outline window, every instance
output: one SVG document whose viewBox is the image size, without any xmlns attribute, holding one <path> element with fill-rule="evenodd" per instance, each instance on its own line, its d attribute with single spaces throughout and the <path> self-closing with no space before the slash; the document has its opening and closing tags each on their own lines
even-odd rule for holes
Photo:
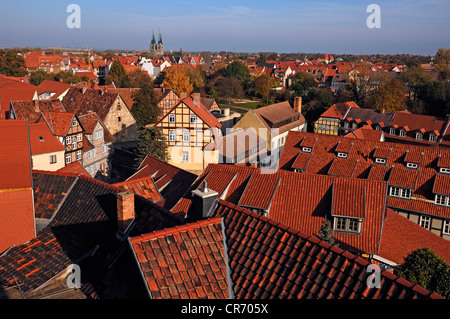
<svg viewBox="0 0 450 319">
<path fill-rule="evenodd" d="M 443 206 L 447 205 L 448 201 L 447 197 L 442 195 L 435 195 L 435 204 L 440 205 L 445 205 Z"/>
<path fill-rule="evenodd" d="M 106 144 L 103 144 L 102 147 L 102 152 L 104 153 L 108 152 L 109 148 L 110 147 Z"/>
<path fill-rule="evenodd" d="M 175 123 L 176 119 L 175 121 L 175 114 L 169 114 L 169 123 Z"/>
<path fill-rule="evenodd" d="M 189 162 L 189 153 L 187 151 L 183 151 L 182 156 L 182 162 L 186 163 Z"/>
<path fill-rule="evenodd" d="M 449 220 L 445 220 L 443 223 L 443 234 L 448 235 L 450 235 L 450 222 Z"/>
<path fill-rule="evenodd" d="M 358 124 L 357 123 L 353 123 L 352 125 L 352 129 L 357 129 L 358 128 Z"/>
<path fill-rule="evenodd" d="M 395 135 L 395 128 L 390 128 L 389 131 L 390 136 L 391 135 Z"/>
<path fill-rule="evenodd" d="M 303 152 L 311 153 L 311 148 L 307 147 L 304 147 L 302 148 Z"/>
<path fill-rule="evenodd" d="M 386 163 L 386 159 L 382 158 L 375 158 L 375 162 L 381 164 L 385 164 Z"/>
<path fill-rule="evenodd" d="M 421 215 L 419 221 L 419 225 L 429 230 L 430 228 L 431 222 L 431 218 L 428 216 Z"/>
<path fill-rule="evenodd" d="M 417 132 L 416 135 L 416 140 L 422 140 L 423 136 L 424 135 L 420 132 Z"/>
<path fill-rule="evenodd" d="M 189 120 L 190 118 L 190 123 L 196 123 L 196 119 L 197 119 L 196 115 L 190 115 Z"/>
<path fill-rule="evenodd" d="M 360 232 L 360 224 L 361 224 L 360 220 L 353 218 L 335 217 L 334 220 L 334 230 L 339 231 L 358 233 Z"/>
<path fill-rule="evenodd" d="M 82 153 L 80 149 L 78 152 L 77 150 L 77 160 L 81 160 L 82 158 Z"/>
<path fill-rule="evenodd" d="M 414 169 L 418 168 L 418 164 L 414 163 L 407 163 L 406 167 L 409 168 L 413 168 Z"/>
<path fill-rule="evenodd" d="M 72 141 L 70 136 L 67 136 L 66 139 L 66 145 L 72 144 L 71 143 Z"/>
<path fill-rule="evenodd" d="M 175 131 L 169 131 L 169 141 L 176 141 L 176 136 Z"/>
<path fill-rule="evenodd" d="M 81 133 L 77 135 L 77 141 L 80 142 L 82 141 L 82 134 Z"/>
<path fill-rule="evenodd" d="M 394 187 L 390 187 L 390 194 L 389 194 L 390 196 L 399 197 L 400 193 L 400 188 Z"/>
<path fill-rule="evenodd" d="M 72 122 L 72 126 L 77 126 L 77 121 L 75 120 L 73 121 Z"/>
<path fill-rule="evenodd" d="M 118 117 L 118 122 L 121 122 L 121 117 Z"/>
<path fill-rule="evenodd" d="M 399 136 L 402 137 L 406 137 L 406 131 L 403 129 L 402 128 L 399 132 Z"/>
<path fill-rule="evenodd" d="M 169 106 L 170 105 L 170 101 L 168 100 L 166 100 L 165 103 L 166 106 Z"/>
<path fill-rule="evenodd" d="M 432 142 L 436 142 L 436 135 L 433 133 L 432 132 L 429 136 L 429 141 Z"/>
<path fill-rule="evenodd" d="M 72 145 L 73 150 L 75 150 L 77 147 L 77 143 L 75 139 L 74 137 Z"/>
<path fill-rule="evenodd" d="M 71 162 L 71 154 L 66 154 L 66 164 L 70 164 Z"/>
<path fill-rule="evenodd" d="M 440 173 L 449 174 L 450 174 L 450 168 L 446 168 L 442 167 L 440 169 Z"/>
<path fill-rule="evenodd" d="M 188 132 L 183 132 L 183 142 L 190 142 L 190 133 Z"/>
<path fill-rule="evenodd" d="M 339 152 L 338 151 L 337 156 L 340 158 L 347 158 L 347 153 Z"/>
<path fill-rule="evenodd" d="M 49 155 L 50 164 L 53 164 L 57 162 L 57 160 L 56 155 L 51 155 L 50 157 Z"/>
<path fill-rule="evenodd" d="M 94 140 L 98 139 L 102 137 L 103 137 L 103 131 L 98 131 L 94 133 Z"/>
</svg>

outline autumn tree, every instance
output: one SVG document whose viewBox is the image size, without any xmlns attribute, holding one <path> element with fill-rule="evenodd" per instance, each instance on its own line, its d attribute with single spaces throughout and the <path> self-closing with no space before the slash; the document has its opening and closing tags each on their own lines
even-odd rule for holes
<svg viewBox="0 0 450 319">
<path fill-rule="evenodd" d="M 121 78 L 120 82 L 120 87 L 125 88 L 142 88 L 146 86 L 154 87 L 153 86 L 153 81 L 149 75 L 146 71 L 140 70 L 138 69 L 126 74 L 125 76 Z"/>
<path fill-rule="evenodd" d="M 187 93 L 188 95 L 192 93 L 194 89 L 194 86 L 191 81 L 189 75 L 183 67 L 179 65 L 174 65 L 167 69 L 163 83 L 164 87 L 171 89 L 179 96 L 183 92 Z"/>
<path fill-rule="evenodd" d="M 316 86 L 316 83 L 314 78 L 311 74 L 303 72 L 297 72 L 293 77 L 291 89 L 294 91 L 297 96 L 306 96 L 306 95 L 310 89 Z"/>
<path fill-rule="evenodd" d="M 373 93 L 369 99 L 372 107 L 379 110 L 392 111 L 400 111 L 406 109 L 406 105 L 405 90 L 403 84 L 399 80 L 392 78 L 388 76 L 381 77 L 379 82 L 378 89 Z"/>
<path fill-rule="evenodd" d="M 238 61 L 233 61 L 233 62 L 227 65 L 226 70 L 225 72 L 227 77 L 231 77 L 236 78 L 240 82 L 243 87 L 243 88 L 247 88 L 250 82 L 250 72 L 247 66 L 242 63 Z"/>
<path fill-rule="evenodd" d="M 255 94 L 265 98 L 266 102 L 266 104 L 268 104 L 269 96 L 272 90 L 272 88 L 275 84 L 275 80 L 267 74 L 263 73 L 253 79 L 253 87 Z"/>
<path fill-rule="evenodd" d="M 242 87 L 241 83 L 237 78 L 231 77 L 222 77 L 217 80 L 214 86 L 214 89 L 217 94 L 223 99 L 227 100 L 229 102 L 234 98 L 240 98 L 244 96 L 244 91 Z"/>
<path fill-rule="evenodd" d="M 439 48 L 435 56 L 434 57 L 434 66 L 436 70 L 441 71 L 446 71 L 447 69 L 450 65 L 450 49 Z"/>
<path fill-rule="evenodd" d="M 198 91 L 202 89 L 205 85 L 205 74 L 202 70 L 190 65 L 182 65 L 181 67 L 188 76 L 191 83 L 193 87 L 193 91 L 197 92 Z"/>
<path fill-rule="evenodd" d="M 12 50 L 0 49 L 0 74 L 8 76 L 19 77 L 26 76 L 28 73 L 25 67 L 25 59 Z"/>
<path fill-rule="evenodd" d="M 33 85 L 37 86 L 43 82 L 44 80 L 52 78 L 51 77 L 51 75 L 47 72 L 43 70 L 38 70 L 30 72 L 30 74 L 29 83 Z"/>
</svg>

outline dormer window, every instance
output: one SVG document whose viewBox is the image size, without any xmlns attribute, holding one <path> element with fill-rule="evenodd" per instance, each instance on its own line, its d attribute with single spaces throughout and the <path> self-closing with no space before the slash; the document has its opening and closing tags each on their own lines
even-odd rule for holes
<svg viewBox="0 0 450 319">
<path fill-rule="evenodd" d="M 342 158 L 347 158 L 347 153 L 342 152 L 338 152 L 337 155 L 337 157 Z"/>
<path fill-rule="evenodd" d="M 304 152 L 311 153 L 311 151 L 312 151 L 310 147 L 302 147 L 302 151 Z"/>
<path fill-rule="evenodd" d="M 450 168 L 440 167 L 440 168 L 439 172 L 445 174 L 450 174 Z"/>
<path fill-rule="evenodd" d="M 334 217 L 334 221 L 333 230 L 339 232 L 360 233 L 361 231 L 361 220 L 356 218 L 336 217 Z"/>
<path fill-rule="evenodd" d="M 416 169 L 418 168 L 418 164 L 416 163 L 406 163 L 406 166 L 407 168 Z"/>
<path fill-rule="evenodd" d="M 386 159 L 382 158 L 375 158 L 375 162 L 379 164 L 386 164 Z"/>
<path fill-rule="evenodd" d="M 399 134 L 400 137 L 406 137 L 406 131 L 404 129 L 400 129 Z"/>
<path fill-rule="evenodd" d="M 450 196 L 448 196 L 436 194 L 435 197 L 435 204 L 445 206 L 450 206 Z"/>
<path fill-rule="evenodd" d="M 410 199 L 411 197 L 411 190 L 409 189 L 397 187 L 391 186 L 390 185 L 389 196 L 394 197 L 402 198 L 406 199 Z"/>
<path fill-rule="evenodd" d="M 429 141 L 432 142 L 436 142 L 436 135 L 433 133 L 432 132 L 429 136 Z"/>
<path fill-rule="evenodd" d="M 420 132 L 416 132 L 416 140 L 422 140 L 423 138 L 423 134 Z"/>
<path fill-rule="evenodd" d="M 389 134 L 391 135 L 395 135 L 395 127 L 394 129 L 393 127 L 389 129 Z"/>
</svg>

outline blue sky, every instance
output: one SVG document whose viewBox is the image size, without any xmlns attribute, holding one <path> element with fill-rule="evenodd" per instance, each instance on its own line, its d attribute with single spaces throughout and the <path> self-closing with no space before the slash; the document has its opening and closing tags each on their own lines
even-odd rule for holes
<svg viewBox="0 0 450 319">
<path fill-rule="evenodd" d="M 308 1 L 299 0 L 271 1 L 262 0 L 194 1 L 140 1 L 136 0 L 120 1 L 50 1 L 46 0 L 36 1 L 13 0 L 3 4 L 0 14 L 0 47 L 27 46 L 39 46 L 45 48 L 50 46 L 77 47 L 87 45 L 96 49 L 148 49 L 153 28 L 156 34 L 161 27 L 165 50 L 175 50 L 182 48 L 184 52 L 207 50 L 213 51 L 258 52 L 264 51 L 287 52 L 316 52 L 342 54 L 346 52 L 352 54 L 387 54 L 404 53 L 434 55 L 439 47 L 450 48 L 450 0 L 402 0 L 364 1 L 330 0 Z M 66 9 L 71 2 L 81 7 L 81 29 L 69 29 L 66 25 L 67 14 Z M 366 19 L 371 14 L 366 12 L 367 5 L 377 3 L 381 9 L 381 29 L 368 29 Z"/>
</svg>

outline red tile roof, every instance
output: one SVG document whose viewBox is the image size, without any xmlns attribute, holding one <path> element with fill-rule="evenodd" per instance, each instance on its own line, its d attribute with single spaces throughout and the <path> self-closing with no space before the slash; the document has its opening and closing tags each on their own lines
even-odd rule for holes
<svg viewBox="0 0 450 319">
<path fill-rule="evenodd" d="M 419 172 L 414 170 L 407 169 L 400 166 L 395 166 L 393 165 L 390 171 L 390 175 L 388 181 L 389 185 L 406 188 L 412 189 L 416 189 L 417 177 L 418 179 Z"/>
<path fill-rule="evenodd" d="M 225 258 L 224 241 L 222 234 L 221 218 L 212 218 L 206 220 L 175 227 L 131 238 L 129 241 L 146 284 L 151 298 L 156 299 L 192 299 L 215 298 L 224 299 L 229 297 Z"/>
<path fill-rule="evenodd" d="M 345 102 L 343 103 L 338 103 L 334 104 L 323 113 L 322 112 L 321 117 L 326 117 L 343 119 L 348 110 L 352 108 L 359 108 L 359 106 L 354 102 Z"/>
<path fill-rule="evenodd" d="M 161 201 L 163 198 L 159 192 L 156 186 L 152 177 L 148 176 L 137 179 L 129 180 L 115 184 L 113 185 L 119 187 L 141 196 L 155 202 Z"/>
<path fill-rule="evenodd" d="M 450 195 L 450 186 L 449 188 L 450 182 L 450 175 L 436 174 L 435 179 L 433 186 L 433 193 L 436 194 L 446 195 Z"/>
<path fill-rule="evenodd" d="M 58 170 L 57 172 L 61 173 L 65 173 L 65 174 L 69 173 L 73 173 L 79 175 L 79 174 L 90 177 L 90 175 L 82 166 L 78 161 L 76 161 L 63 167 Z"/>
<path fill-rule="evenodd" d="M 0 147 L 1 151 L 0 162 L 0 201 L 1 205 L 0 214 L 0 252 L 2 252 L 10 246 L 24 243 L 34 237 L 35 233 L 32 183 L 31 170 L 30 148 L 28 126 L 26 120 L 2 120 L 0 123 Z"/>
<path fill-rule="evenodd" d="M 35 123 L 29 124 L 30 138 L 31 155 L 35 155 L 56 152 L 65 150 L 65 148 L 57 137 L 53 135 L 46 123 Z"/>
<path fill-rule="evenodd" d="M 45 119 L 49 126 L 52 130 L 54 135 L 61 136 L 67 136 L 68 132 L 71 127 L 73 121 L 76 120 L 79 122 L 77 117 L 74 113 L 64 112 L 55 112 L 52 111 L 48 112 L 42 112 L 42 115 Z M 41 121 L 43 120 L 38 120 Z"/>
<path fill-rule="evenodd" d="M 47 92 L 53 93 L 52 98 L 56 99 L 58 98 L 72 86 L 68 83 L 61 82 L 59 81 L 45 80 L 42 82 L 37 86 L 39 91 L 40 92 L 49 91 Z"/>
<path fill-rule="evenodd" d="M 57 100 L 37 100 L 15 101 L 10 101 L 15 114 L 18 119 L 28 119 L 30 123 L 34 123 L 34 122 L 38 121 L 41 114 L 41 112 L 48 112 L 52 111 L 61 112 L 66 112 L 60 101 L 56 99 Z"/>
</svg>

